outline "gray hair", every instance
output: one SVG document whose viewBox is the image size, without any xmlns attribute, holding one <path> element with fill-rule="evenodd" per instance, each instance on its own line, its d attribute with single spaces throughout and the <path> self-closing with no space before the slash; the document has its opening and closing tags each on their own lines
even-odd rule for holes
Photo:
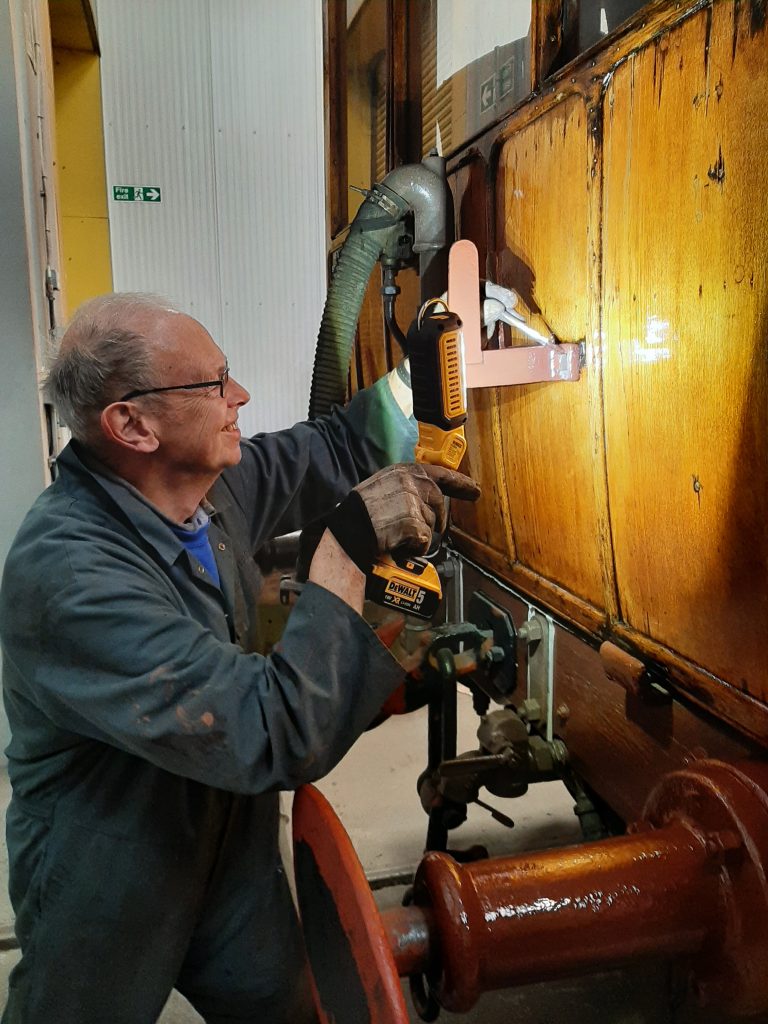
<svg viewBox="0 0 768 1024">
<path fill-rule="evenodd" d="M 100 411 L 126 393 L 155 386 L 157 382 L 153 379 L 151 347 L 146 334 L 142 333 L 152 316 L 173 310 L 172 306 L 160 296 L 140 293 L 111 293 L 88 301 L 77 309 L 63 337 L 59 351 L 52 364 L 43 385 L 46 399 L 53 404 L 74 438 L 86 444 L 96 445 L 99 435 L 97 425 Z"/>
</svg>

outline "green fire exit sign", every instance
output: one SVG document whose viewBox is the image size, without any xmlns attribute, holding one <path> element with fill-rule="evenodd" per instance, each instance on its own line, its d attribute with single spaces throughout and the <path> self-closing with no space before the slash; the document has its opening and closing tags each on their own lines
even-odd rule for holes
<svg viewBox="0 0 768 1024">
<path fill-rule="evenodd" d="M 136 202 L 161 202 L 161 191 L 159 187 L 155 186 L 136 186 L 118 185 L 113 187 L 113 198 L 115 201 Z"/>
</svg>

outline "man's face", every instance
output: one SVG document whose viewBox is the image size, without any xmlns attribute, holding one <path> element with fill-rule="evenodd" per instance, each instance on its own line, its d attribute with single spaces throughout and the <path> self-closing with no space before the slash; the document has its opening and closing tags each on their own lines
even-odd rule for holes
<svg viewBox="0 0 768 1024">
<path fill-rule="evenodd" d="M 249 393 L 230 376 L 222 394 L 218 385 L 202 389 L 171 391 L 151 396 L 150 416 L 160 443 L 157 455 L 169 469 L 189 476 L 217 474 L 240 461 L 240 432 L 237 426 L 238 409 L 249 401 Z M 158 388 L 217 380 L 226 371 L 226 358 L 205 329 L 194 319 L 179 313 L 168 313 L 153 333 L 159 342 L 153 359 Z"/>
</svg>

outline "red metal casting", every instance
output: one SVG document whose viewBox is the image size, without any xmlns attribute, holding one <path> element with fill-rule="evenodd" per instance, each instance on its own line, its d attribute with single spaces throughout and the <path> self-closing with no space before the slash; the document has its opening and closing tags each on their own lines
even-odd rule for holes
<svg viewBox="0 0 768 1024">
<path fill-rule="evenodd" d="M 738 765 L 713 761 L 699 761 L 689 768 L 667 775 L 650 795 L 642 815 L 649 826 L 657 828 L 675 819 L 693 822 L 702 832 L 718 869 L 720 903 L 716 927 L 693 966 L 693 984 L 701 1004 L 722 1007 L 732 1014 L 747 1015 L 768 1012 L 768 762 L 751 762 Z"/>
<path fill-rule="evenodd" d="M 447 854 L 427 853 L 416 874 L 415 899 L 430 908 L 440 948 L 439 971 L 427 972 L 432 989 L 443 1007 L 459 1013 L 469 1010 L 482 992 L 518 984 L 587 972 L 626 963 L 642 956 L 671 956 L 699 949 L 716 918 L 718 902 L 717 869 L 703 839 L 683 824 L 673 823 L 658 832 L 630 836 L 581 846 L 459 865 Z"/>
<path fill-rule="evenodd" d="M 642 822 L 623 837 L 573 847 L 461 865 L 444 853 L 427 853 L 418 870 L 414 888 L 415 906 L 383 913 L 383 934 L 391 952 L 385 970 L 403 975 L 423 973 L 441 1006 L 458 1013 L 469 1010 L 483 991 L 618 966 L 642 957 L 685 957 L 699 1001 L 743 1015 L 768 1011 L 768 765 L 761 763 L 734 765 L 704 761 L 665 777 L 648 799 Z M 343 865 L 327 875 L 335 899 L 343 905 L 350 899 L 348 851 Z M 355 958 L 382 962 L 380 950 L 364 950 L 357 944 Z M 356 859 L 355 892 L 359 890 L 362 870 Z M 340 841 L 332 829 L 323 844 Z M 368 942 L 366 929 L 355 942 Z"/>
<path fill-rule="evenodd" d="M 362 868 L 347 833 L 330 805 L 314 787 L 307 785 L 297 792 L 293 807 L 293 838 L 299 901 L 315 985 L 315 999 L 321 1024 L 358 1024 L 362 1019 L 374 1024 L 408 1024 L 408 1015 L 397 971 L 384 927 Z M 337 918 L 329 921 L 328 904 L 322 897 L 325 892 L 330 893 Z M 321 960 L 324 966 L 330 962 L 331 970 L 317 970 Z"/>
</svg>

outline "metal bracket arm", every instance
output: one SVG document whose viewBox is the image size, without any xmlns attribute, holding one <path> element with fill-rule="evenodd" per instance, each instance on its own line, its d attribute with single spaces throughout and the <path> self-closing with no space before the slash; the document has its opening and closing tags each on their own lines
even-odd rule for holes
<svg viewBox="0 0 768 1024">
<path fill-rule="evenodd" d="M 478 253 L 471 241 L 461 240 L 451 246 L 449 257 L 449 276 L 448 299 L 449 308 L 459 316 L 463 324 L 465 384 L 467 388 L 493 387 L 551 381 L 578 381 L 580 372 L 581 360 L 581 346 L 577 343 L 553 343 L 519 346 L 497 350 L 482 350 L 480 336 L 481 313 L 480 308 Z"/>
</svg>

